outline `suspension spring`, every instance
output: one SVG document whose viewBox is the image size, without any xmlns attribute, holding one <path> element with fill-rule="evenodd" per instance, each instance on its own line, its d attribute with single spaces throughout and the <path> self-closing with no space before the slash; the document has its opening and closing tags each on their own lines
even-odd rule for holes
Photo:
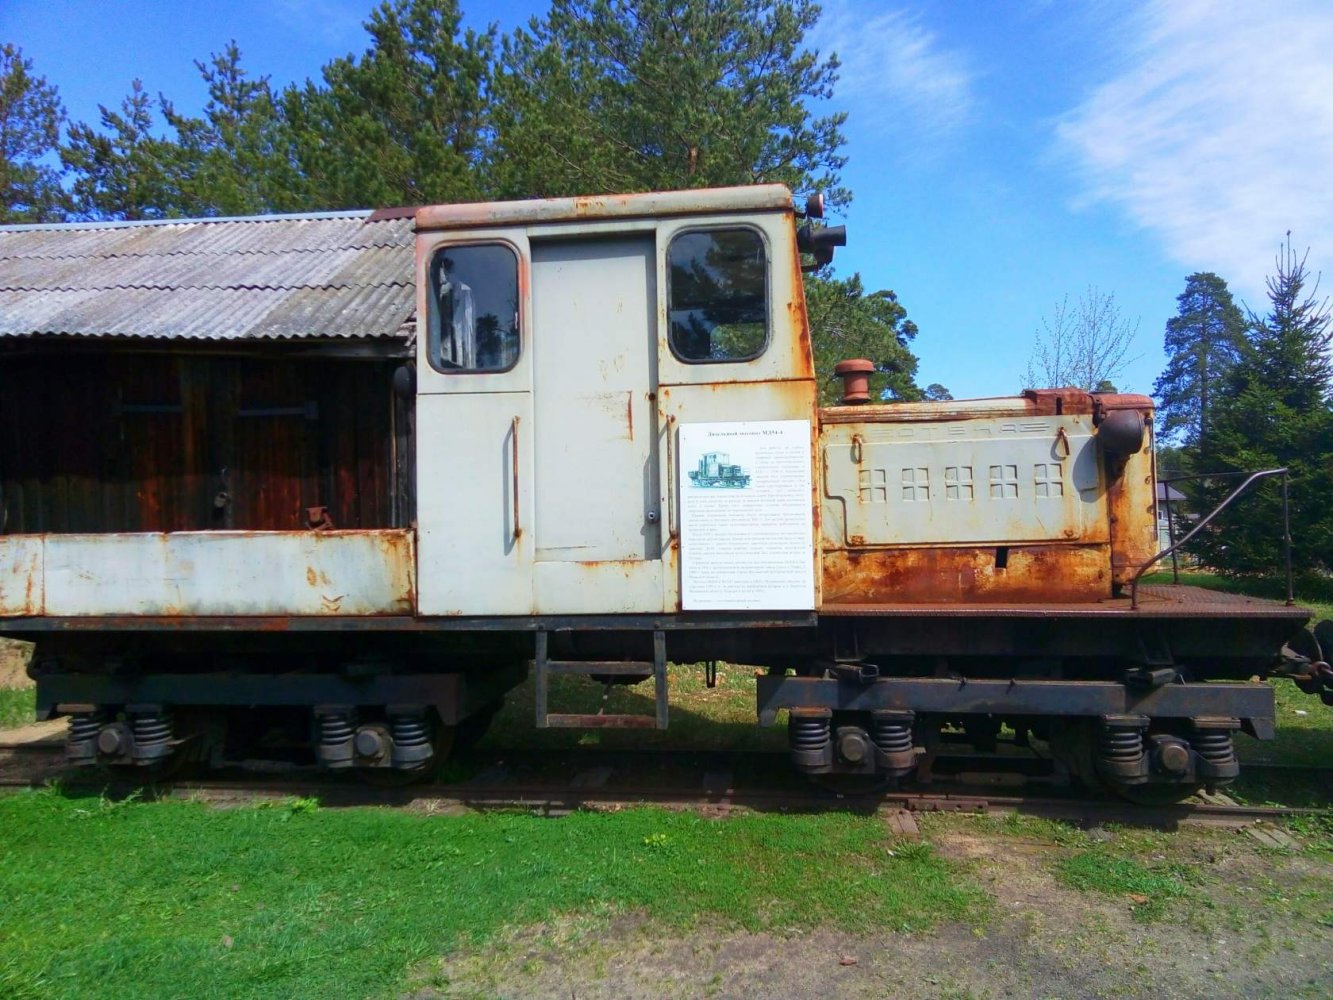
<svg viewBox="0 0 1333 1000">
<path fill-rule="evenodd" d="M 77 744 L 96 740 L 101 723 L 105 720 L 102 712 L 75 713 L 69 717 L 69 725 L 67 739 L 69 744 Z"/>
<path fill-rule="evenodd" d="M 1190 740 L 1191 748 L 1205 761 L 1215 766 L 1229 766 L 1237 763 L 1231 732 L 1224 730 L 1204 730 L 1191 733 Z"/>
<path fill-rule="evenodd" d="M 400 714 L 390 717 L 390 731 L 395 747 L 409 748 L 425 746 L 430 743 L 430 731 L 424 716 Z"/>
<path fill-rule="evenodd" d="M 886 754 L 910 753 L 913 748 L 911 723 L 907 721 L 876 718 L 873 723 L 872 740 L 877 749 Z"/>
<path fill-rule="evenodd" d="M 164 710 L 160 712 L 137 714 L 132 717 L 131 726 L 136 748 L 148 748 L 161 746 L 172 739 L 172 720 L 169 713 Z"/>
<path fill-rule="evenodd" d="M 325 713 L 318 716 L 319 724 L 319 740 L 322 747 L 336 747 L 351 741 L 354 735 L 355 723 L 354 713 L 349 710 Z"/>
<path fill-rule="evenodd" d="M 1141 760 L 1144 754 L 1143 731 L 1136 727 L 1108 726 L 1103 729 L 1101 734 L 1100 751 L 1102 759 L 1108 763 L 1133 764 Z"/>
<path fill-rule="evenodd" d="M 789 718 L 789 744 L 792 751 L 818 753 L 824 751 L 830 744 L 830 717 L 798 715 L 794 711 Z"/>
<path fill-rule="evenodd" d="M 105 714 L 99 710 L 85 713 L 78 713 L 70 716 L 66 742 L 66 756 L 72 763 L 92 763 L 97 757 L 97 739 L 101 725 L 105 720 Z"/>
<path fill-rule="evenodd" d="M 390 738 L 392 742 L 391 763 L 394 768 L 414 770 L 427 767 L 436 751 L 432 741 L 432 726 L 426 710 L 418 708 L 410 710 L 389 711 Z"/>
</svg>

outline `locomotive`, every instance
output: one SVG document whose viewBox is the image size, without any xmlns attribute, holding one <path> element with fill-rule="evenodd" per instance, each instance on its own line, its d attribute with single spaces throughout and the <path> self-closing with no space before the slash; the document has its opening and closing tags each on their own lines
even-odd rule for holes
<svg viewBox="0 0 1333 1000">
<path fill-rule="evenodd" d="M 744 488 L 749 485 L 750 477 L 739 465 L 729 464 L 729 457 L 726 453 L 715 452 L 706 454 L 699 460 L 698 468 L 689 472 L 689 477 L 695 486 L 712 487 Z"/>
<path fill-rule="evenodd" d="M 323 765 L 375 778 L 416 778 L 481 732 L 509 689 L 534 674 L 537 727 L 666 727 L 669 716 L 666 663 L 724 660 L 757 666 L 757 721 L 787 720 L 792 760 L 808 774 L 904 777 L 947 730 L 987 748 L 1003 725 L 1038 741 L 1082 779 L 1134 798 L 1174 798 L 1237 776 L 1234 736 L 1273 737 L 1275 700 L 1264 678 L 1308 615 L 1293 605 L 1137 582 L 1158 553 L 1152 403 L 1146 396 L 1053 387 L 1002 398 L 901 403 L 872 400 L 856 382 L 865 365 L 839 366 L 848 388 L 840 405 L 820 407 L 801 277 L 846 239 L 779 185 L 427 207 L 415 211 L 0 230 L 0 459 L 0 633 L 35 641 L 38 714 L 69 717 L 69 759 L 137 769 L 228 757 L 277 726 Z M 551 710 L 554 674 L 652 680 L 652 715 L 582 715 Z M 390 309 L 377 341 L 344 329 L 373 308 Z"/>
</svg>

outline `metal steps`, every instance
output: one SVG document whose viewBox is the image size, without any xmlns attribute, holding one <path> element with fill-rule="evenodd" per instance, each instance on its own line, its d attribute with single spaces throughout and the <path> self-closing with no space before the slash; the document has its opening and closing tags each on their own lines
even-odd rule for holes
<svg viewBox="0 0 1333 1000">
<path fill-rule="evenodd" d="M 626 728 L 667 729 L 668 715 L 665 633 L 656 629 L 653 633 L 653 661 L 586 661 L 552 660 L 548 658 L 549 632 L 536 632 L 535 678 L 535 719 L 537 728 Z M 553 674 L 577 674 L 587 676 L 649 676 L 653 677 L 655 696 L 655 715 L 552 713 L 548 711 L 549 681 Z"/>
</svg>

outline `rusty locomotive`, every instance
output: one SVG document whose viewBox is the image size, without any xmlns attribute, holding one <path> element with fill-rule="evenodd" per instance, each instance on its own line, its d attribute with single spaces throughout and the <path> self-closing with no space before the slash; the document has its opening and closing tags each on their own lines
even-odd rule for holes
<svg viewBox="0 0 1333 1000">
<path fill-rule="evenodd" d="M 786 712 L 793 760 L 808 773 L 905 776 L 946 728 L 985 748 L 1003 725 L 1046 744 L 1074 773 L 1133 797 L 1174 797 L 1236 776 L 1235 735 L 1273 736 L 1273 690 L 1261 681 L 1308 615 L 1291 605 L 1137 582 L 1158 554 L 1152 404 L 1145 396 L 1044 388 L 1010 398 L 914 403 L 874 402 L 855 388 L 859 365 L 839 366 L 850 387 L 841 405 L 819 407 L 802 288 L 803 260 L 828 261 L 843 231 L 815 226 L 782 186 L 756 187 L 289 217 L 0 229 L 0 633 L 34 640 L 39 714 L 69 717 L 68 756 L 81 762 L 145 768 L 187 758 L 222 759 L 276 725 L 328 767 L 412 778 L 482 731 L 507 690 L 534 672 L 537 726 L 666 726 L 666 663 L 725 659 L 768 669 L 757 681 L 757 716 L 767 726 Z M 646 717 L 552 712 L 549 677 L 557 673 L 651 678 L 656 712 Z"/>
</svg>

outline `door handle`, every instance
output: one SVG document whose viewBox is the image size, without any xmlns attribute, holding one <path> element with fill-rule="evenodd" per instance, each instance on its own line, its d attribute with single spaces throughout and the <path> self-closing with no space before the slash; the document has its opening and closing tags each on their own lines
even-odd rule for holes
<svg viewBox="0 0 1333 1000">
<path fill-rule="evenodd" d="M 517 539 L 521 536 L 520 515 L 519 484 L 519 441 L 518 434 L 520 420 L 519 416 L 514 416 L 511 423 L 512 467 L 513 538 Z"/>
</svg>

